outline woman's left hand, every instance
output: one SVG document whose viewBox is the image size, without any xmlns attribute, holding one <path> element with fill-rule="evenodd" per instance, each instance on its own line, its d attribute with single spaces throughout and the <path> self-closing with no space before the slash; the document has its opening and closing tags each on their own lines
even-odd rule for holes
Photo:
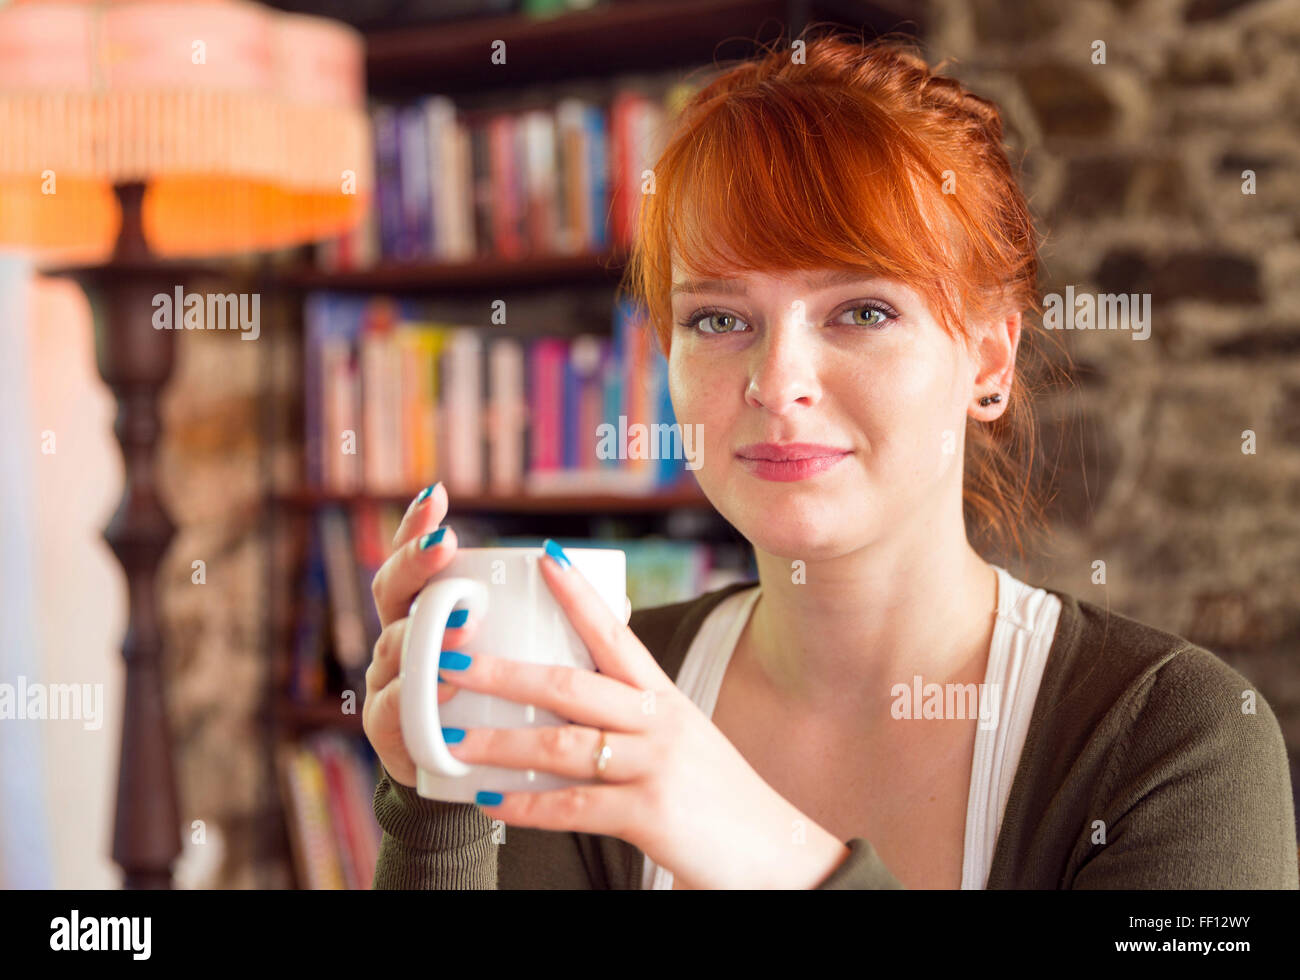
<svg viewBox="0 0 1300 980">
<path fill-rule="evenodd" d="M 501 802 L 482 810 L 510 825 L 611 836 L 629 842 L 673 874 L 678 888 L 814 888 L 847 856 L 849 848 L 767 785 L 716 726 L 680 691 L 630 629 L 617 619 L 582 575 L 563 558 L 559 546 L 549 541 L 548 556 L 541 561 L 542 574 L 600 671 L 532 664 L 476 653 L 466 670 L 439 670 L 447 683 L 543 708 L 574 723 L 552 727 L 470 730 L 448 751 L 466 763 L 545 771 L 572 778 L 597 780 L 595 757 L 603 729 L 611 754 L 600 781 L 562 789 L 503 793 Z"/>
</svg>

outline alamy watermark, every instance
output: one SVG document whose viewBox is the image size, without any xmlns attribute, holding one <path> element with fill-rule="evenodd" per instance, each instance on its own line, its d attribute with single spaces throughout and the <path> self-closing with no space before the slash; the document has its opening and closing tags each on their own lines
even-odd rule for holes
<svg viewBox="0 0 1300 980">
<path fill-rule="evenodd" d="M 978 719 L 978 729 L 992 730 L 998 726 L 1000 699 L 1000 686 L 996 683 L 967 684 L 924 682 L 920 675 L 914 675 L 911 684 L 900 682 L 891 686 L 891 716 L 896 719 Z"/>
<path fill-rule="evenodd" d="M 16 684 L 6 682 L 0 683 L 0 721 L 13 720 L 81 720 L 87 730 L 99 730 L 103 723 L 103 683 L 59 684 L 28 683 L 26 676 L 19 675 Z"/>
<path fill-rule="evenodd" d="M 620 415 L 617 426 L 608 422 L 598 425 L 596 431 L 597 439 L 596 454 L 598 459 L 686 459 L 686 469 L 697 470 L 702 466 L 703 446 L 703 424 L 654 423 L 650 425 L 636 423 L 629 426 L 625 415 Z"/>
<path fill-rule="evenodd" d="M 176 285 L 172 294 L 158 293 L 151 299 L 154 310 L 152 321 L 153 329 L 220 330 L 239 330 L 243 340 L 256 340 L 260 335 L 260 294 L 232 293 L 185 293 L 182 286 Z"/>
<path fill-rule="evenodd" d="M 51 920 L 49 946 L 52 951 L 130 951 L 134 960 L 148 960 L 151 955 L 151 916 L 88 916 L 82 917 L 78 909 L 73 908 L 68 916 L 58 916 Z"/>
<path fill-rule="evenodd" d="M 1151 294 L 1109 294 L 1075 293 L 1073 286 L 1067 286 L 1064 295 L 1049 292 L 1044 298 L 1043 324 L 1047 329 L 1064 330 L 1132 330 L 1132 340 L 1144 340 L 1149 337 L 1151 328 Z"/>
</svg>

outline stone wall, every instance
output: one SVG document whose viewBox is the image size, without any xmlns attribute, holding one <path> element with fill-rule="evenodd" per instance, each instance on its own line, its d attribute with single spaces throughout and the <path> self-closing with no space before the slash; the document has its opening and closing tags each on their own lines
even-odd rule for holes
<svg viewBox="0 0 1300 980">
<path fill-rule="evenodd" d="M 267 413 L 280 410 L 268 368 L 283 359 L 276 355 L 286 340 L 284 299 L 262 295 L 262 336 L 245 342 L 237 332 L 178 331 L 175 371 L 162 400 L 165 433 L 158 459 L 168 511 L 178 531 L 159 572 L 166 643 L 167 694 L 185 850 L 177 874 L 178 885 L 226 888 L 290 888 L 292 881 L 265 715 L 270 666 L 267 638 L 269 547 L 262 502 L 268 479 Z M 229 291 L 228 284 L 187 284 L 190 291 Z M 195 844 L 194 821 L 202 821 L 202 844 Z M 282 591 L 294 587 L 287 581 L 277 585 Z"/>
<path fill-rule="evenodd" d="M 1183 636 L 1214 651 L 1255 684 L 1279 717 L 1293 760 L 1300 759 L 1300 252 L 1300 5 L 1286 0 L 1085 0 L 1077 3 L 932 0 L 927 55 L 932 64 L 954 57 L 946 72 L 1001 106 L 1014 160 L 1023 160 L 1026 190 L 1046 238 L 1042 292 L 1150 294 L 1152 327 L 1146 341 L 1125 330 L 1071 330 L 1058 333 L 1075 362 L 1077 387 L 1045 399 L 1040 410 L 1045 449 L 1062 474 L 1051 511 L 1053 538 L 1021 574 Z M 1106 585 L 1094 584 L 1094 561 L 1105 561 Z"/>
</svg>

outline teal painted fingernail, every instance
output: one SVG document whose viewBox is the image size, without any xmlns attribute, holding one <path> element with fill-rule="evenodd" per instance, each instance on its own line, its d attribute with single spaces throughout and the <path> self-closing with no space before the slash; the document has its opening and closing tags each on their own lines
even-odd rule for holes
<svg viewBox="0 0 1300 980">
<path fill-rule="evenodd" d="M 545 553 L 554 559 L 562 568 L 566 569 L 570 567 L 571 563 L 558 543 L 549 538 L 544 541 L 544 549 Z"/>
<path fill-rule="evenodd" d="M 415 504 L 417 505 L 430 497 L 439 484 L 437 483 L 426 487 L 419 493 L 415 499 Z"/>
<path fill-rule="evenodd" d="M 451 650 L 441 651 L 439 665 L 439 669 L 454 670 L 463 670 L 469 667 L 472 660 L 471 656 L 461 652 Z"/>
<path fill-rule="evenodd" d="M 490 791 L 481 791 L 477 792 L 475 799 L 475 804 L 482 805 L 492 806 L 500 804 L 503 798 L 501 793 Z"/>
<path fill-rule="evenodd" d="M 444 741 L 450 744 L 459 743 L 464 739 L 465 733 L 464 729 L 449 727 L 443 727 L 442 730 Z"/>
<path fill-rule="evenodd" d="M 459 610 L 453 610 L 447 621 L 447 627 L 459 627 L 464 625 L 468 618 L 468 609 L 461 609 Z"/>
<path fill-rule="evenodd" d="M 447 527 L 440 527 L 436 532 L 425 534 L 420 540 L 420 549 L 424 550 L 441 542 L 446 533 Z"/>
<path fill-rule="evenodd" d="M 447 683 L 440 675 L 438 678 L 438 682 L 439 684 L 443 684 Z"/>
</svg>

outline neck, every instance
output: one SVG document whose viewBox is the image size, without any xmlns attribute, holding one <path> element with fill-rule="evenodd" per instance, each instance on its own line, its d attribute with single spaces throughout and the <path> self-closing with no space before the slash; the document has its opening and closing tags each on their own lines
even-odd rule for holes
<svg viewBox="0 0 1300 980">
<path fill-rule="evenodd" d="M 755 549 L 761 592 L 740 642 L 751 662 L 744 666 L 779 702 L 797 712 L 833 720 L 842 718 L 869 729 L 890 719 L 891 689 L 900 682 L 910 686 L 916 674 L 926 683 L 981 683 L 984 677 L 997 604 L 997 572 L 969 546 L 960 513 L 940 535 L 934 523 L 898 533 L 849 554 L 805 563 L 801 577 L 791 572 L 791 560 Z"/>
</svg>

